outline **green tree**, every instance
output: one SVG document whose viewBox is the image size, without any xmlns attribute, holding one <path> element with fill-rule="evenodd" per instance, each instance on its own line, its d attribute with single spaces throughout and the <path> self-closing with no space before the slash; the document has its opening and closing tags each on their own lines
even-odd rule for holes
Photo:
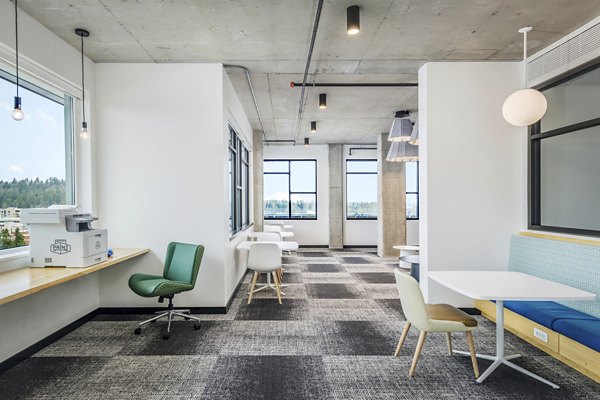
<svg viewBox="0 0 600 400">
<path fill-rule="evenodd" d="M 14 247 L 12 238 L 8 230 L 9 229 L 2 229 L 0 232 L 0 249 L 5 249 L 9 248 Z"/>
<path fill-rule="evenodd" d="M 16 228 L 14 235 L 13 246 L 14 247 L 18 247 L 25 246 L 26 244 L 25 239 L 19 228 Z"/>
</svg>

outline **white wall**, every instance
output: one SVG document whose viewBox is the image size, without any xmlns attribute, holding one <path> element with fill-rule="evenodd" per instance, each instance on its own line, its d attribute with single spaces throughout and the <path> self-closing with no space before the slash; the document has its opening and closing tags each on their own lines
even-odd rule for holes
<svg viewBox="0 0 600 400">
<path fill-rule="evenodd" d="M 244 238 L 242 234 L 230 243 L 228 226 L 227 147 L 228 136 L 227 123 L 230 119 L 251 149 L 252 131 L 221 64 L 97 64 L 96 118 L 98 127 L 98 191 L 100 223 L 108 229 L 110 245 L 114 247 L 150 247 L 151 254 L 124 264 L 118 268 L 102 271 L 100 277 L 100 305 L 106 307 L 157 306 L 156 299 L 144 299 L 132 293 L 127 284 L 129 276 L 136 272 L 161 274 L 167 245 L 171 241 L 203 244 L 206 248 L 195 290 L 176 296 L 178 306 L 207 307 L 221 307 L 225 305 L 242 271 L 234 265 L 234 245 Z"/>
<path fill-rule="evenodd" d="M 428 63 L 419 70 L 420 178 L 420 231 L 422 287 L 428 302 L 447 302 L 460 306 L 472 306 L 472 300 L 463 297 L 427 279 L 428 271 L 447 270 L 499 270 L 507 268 L 510 236 L 521 228 L 521 203 L 526 175 L 526 129 L 513 127 L 503 120 L 501 110 L 504 99 L 521 85 L 520 63 L 501 62 L 479 63 L 454 62 L 450 63 Z"/>
<path fill-rule="evenodd" d="M 343 231 L 344 237 L 343 242 L 345 246 L 359 246 L 363 245 L 372 246 L 377 246 L 377 220 L 346 220 L 345 213 L 344 218 Z M 347 201 L 346 196 L 347 192 L 346 165 L 346 160 L 353 159 L 370 159 L 377 160 L 377 144 L 363 147 L 373 147 L 373 150 L 354 150 L 352 155 L 349 154 L 351 148 L 361 147 L 356 145 L 347 145 L 343 146 L 343 182 L 344 214 L 346 210 Z M 377 199 L 377 193 L 375 193 L 375 199 Z"/>
<path fill-rule="evenodd" d="M 0 338 L 0 361 L 4 360 L 97 308 L 99 303 L 99 283 L 97 276 L 91 275 L 26 297 L 4 305 L 0 306 Z M 80 97 L 80 53 L 25 13 L 20 10 L 19 17 L 20 66 L 23 78 L 56 91 L 61 91 Z M 93 178 L 93 152 L 94 136 L 91 140 L 83 144 L 76 139 L 76 155 L 78 168 L 77 181 L 77 196 L 83 210 L 92 210 L 94 205 Z M 0 66 L 13 74 L 14 52 L 14 4 L 6 0 L 0 0 Z M 94 86 L 94 64 L 86 58 L 86 90 L 93 94 Z M 92 113 L 88 113 L 91 130 L 94 133 L 94 117 Z M 27 105 L 23 104 L 24 110 L 27 114 Z"/>
<path fill-rule="evenodd" d="M 327 145 L 311 145 L 307 147 L 301 145 L 296 146 L 266 146 L 263 151 L 264 159 L 317 159 L 317 220 L 294 220 L 290 222 L 294 226 L 293 231 L 295 235 L 293 240 L 304 246 L 317 245 L 329 245 L 329 168 L 328 164 L 329 154 Z"/>
</svg>

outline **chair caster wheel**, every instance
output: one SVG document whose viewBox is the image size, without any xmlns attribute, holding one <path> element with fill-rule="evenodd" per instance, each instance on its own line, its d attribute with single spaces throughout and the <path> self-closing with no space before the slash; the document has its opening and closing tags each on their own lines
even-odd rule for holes
<svg viewBox="0 0 600 400">
<path fill-rule="evenodd" d="M 139 335 L 141 332 L 141 328 L 137 327 L 139 328 L 137 328 L 134 330 L 134 334 Z"/>
<path fill-rule="evenodd" d="M 194 326 L 194 330 L 199 330 L 201 327 L 200 323 L 195 323 Z"/>
<path fill-rule="evenodd" d="M 163 340 L 168 340 L 170 337 L 170 335 L 168 334 L 164 334 L 162 337 Z"/>
</svg>

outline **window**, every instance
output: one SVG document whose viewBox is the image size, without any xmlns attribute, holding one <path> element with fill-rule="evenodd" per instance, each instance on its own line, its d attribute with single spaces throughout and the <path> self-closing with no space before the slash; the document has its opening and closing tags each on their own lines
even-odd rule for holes
<svg viewBox="0 0 600 400">
<path fill-rule="evenodd" d="M 26 118 L 18 123 L 9 116 L 13 107 L 12 100 L 16 92 L 15 77 L 0 70 L 0 131 L 2 135 L 2 144 L 0 148 L 0 251 L 29 245 L 29 235 L 26 228 L 20 223 L 20 212 L 21 208 L 46 207 L 55 204 L 74 204 L 73 153 L 73 122 L 72 118 L 73 98 L 57 95 L 20 79 L 20 93 Z"/>
<path fill-rule="evenodd" d="M 377 172 L 377 160 L 346 160 L 346 219 L 351 220 L 370 220 L 377 219 L 377 209 L 378 205 L 377 200 L 378 195 Z"/>
<path fill-rule="evenodd" d="M 600 64 L 560 77 L 541 88 L 548 102 L 547 112 L 542 120 L 530 127 L 529 184 L 529 225 L 530 229 L 600 236 L 600 215 L 597 210 L 600 202 L 600 158 L 598 154 L 600 147 L 600 111 L 597 106 L 600 102 Z"/>
<path fill-rule="evenodd" d="M 317 167 L 316 160 L 264 160 L 264 219 L 301 219 L 306 220 L 317 219 Z"/>
<path fill-rule="evenodd" d="M 419 220 L 419 198 L 418 194 L 419 190 L 419 179 L 418 162 L 416 161 L 405 163 L 405 173 L 406 195 L 406 220 Z"/>
<path fill-rule="evenodd" d="M 249 173 L 250 165 L 250 153 L 235 130 L 230 125 L 229 130 L 229 160 L 228 164 L 229 182 L 229 204 L 230 210 L 229 219 L 230 231 L 233 236 L 250 225 L 250 177 Z"/>
</svg>

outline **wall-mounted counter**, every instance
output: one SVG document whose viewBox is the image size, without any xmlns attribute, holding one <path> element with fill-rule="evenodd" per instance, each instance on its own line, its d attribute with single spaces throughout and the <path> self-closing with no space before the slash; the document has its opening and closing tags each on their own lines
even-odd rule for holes
<svg viewBox="0 0 600 400">
<path fill-rule="evenodd" d="M 5 304 L 52 287 L 118 264 L 129 259 L 140 256 L 148 252 L 150 249 L 114 249 L 114 255 L 105 261 L 86 268 L 22 268 L 0 273 L 0 305 Z"/>
</svg>

